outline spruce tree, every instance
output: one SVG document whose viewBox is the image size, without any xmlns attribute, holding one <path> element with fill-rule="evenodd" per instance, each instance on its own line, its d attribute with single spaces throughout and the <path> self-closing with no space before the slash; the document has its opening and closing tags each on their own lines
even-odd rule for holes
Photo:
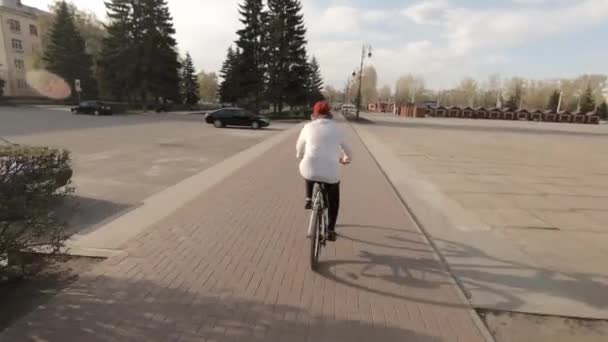
<svg viewBox="0 0 608 342">
<path fill-rule="evenodd" d="M 109 89 L 118 99 L 126 95 L 130 99 L 139 98 L 143 103 L 151 99 L 173 100 L 178 101 L 180 80 L 179 73 L 181 67 L 177 50 L 177 43 L 174 37 L 175 33 L 172 20 L 166 0 L 110 0 L 105 3 L 110 21 L 107 27 L 108 37 L 104 39 L 100 61 L 101 75 L 105 88 Z"/>
<path fill-rule="evenodd" d="M 257 111 L 260 107 L 265 90 L 266 60 L 267 26 L 268 18 L 267 14 L 264 10 L 264 5 L 262 0 L 245 0 L 239 7 L 240 20 L 244 27 L 237 32 L 238 37 L 236 44 L 241 52 L 241 56 L 239 60 L 239 68 L 241 72 L 238 78 L 239 88 L 242 92 L 238 96 L 253 105 Z"/>
<path fill-rule="evenodd" d="M 109 22 L 106 26 L 107 35 L 102 44 L 101 55 L 98 63 L 98 67 L 102 92 L 119 101 L 127 99 L 131 100 L 132 91 L 135 84 L 134 72 L 137 62 L 136 49 L 132 32 L 133 26 L 133 21 L 131 16 L 132 8 L 130 0 L 112 0 L 105 3 Z"/>
<path fill-rule="evenodd" d="M 64 0 L 57 7 L 55 14 L 55 18 L 49 34 L 49 42 L 43 58 L 48 70 L 53 73 L 61 77 L 72 86 L 72 100 L 77 99 L 77 93 L 75 87 L 75 80 L 79 79 L 81 83 L 82 93 L 83 98 L 93 98 L 97 96 L 97 85 L 93 75 L 92 60 L 91 56 L 86 53 L 84 40 L 76 28 L 73 15 Z"/>
<path fill-rule="evenodd" d="M 269 16 L 268 73 L 269 77 L 268 90 L 268 95 L 276 110 L 281 113 L 285 102 L 292 106 L 304 104 L 307 100 L 308 90 L 306 86 L 308 82 L 309 70 L 306 48 L 306 30 L 302 13 L 302 7 L 299 0 L 268 0 Z"/>
<path fill-rule="evenodd" d="M 581 96 L 582 96 L 581 100 L 580 101 L 580 112 L 585 113 L 591 112 L 595 110 L 596 109 L 596 105 L 593 93 L 593 90 L 590 84 L 588 84 L 586 89 Z"/>
<path fill-rule="evenodd" d="M 230 102 L 231 98 L 229 91 L 230 86 L 229 83 L 232 71 L 232 63 L 234 59 L 234 49 L 230 45 L 225 59 L 220 70 L 219 75 L 222 81 L 220 83 L 218 89 L 218 94 L 221 102 Z"/>
<path fill-rule="evenodd" d="M 151 95 L 155 101 L 160 99 L 164 102 L 168 100 L 178 101 L 179 97 L 179 71 L 181 67 L 177 50 L 177 42 L 174 37 L 176 33 L 166 0 L 142 0 L 133 2 L 133 17 L 135 37 L 135 47 L 137 51 L 137 64 L 135 76 L 138 91 L 143 102 L 147 101 Z"/>
<path fill-rule="evenodd" d="M 232 47 L 229 47 L 226 58 L 220 71 L 220 76 L 222 81 L 219 87 L 219 93 L 220 101 L 224 103 L 234 103 L 238 102 L 239 93 L 238 88 L 238 67 L 240 54 L 237 48 L 236 52 Z"/>
<path fill-rule="evenodd" d="M 292 38 L 289 42 L 290 71 L 287 92 L 288 96 L 287 101 L 290 106 L 304 105 L 307 102 L 309 93 L 306 87 L 306 83 L 309 78 L 310 72 L 306 48 L 306 27 L 305 29 L 302 7 L 300 0 L 290 0 L 288 3 L 288 25 L 291 25 L 291 32 Z"/>
<path fill-rule="evenodd" d="M 557 112 L 559 106 L 560 96 L 561 98 L 560 92 L 556 90 L 552 93 L 550 98 L 546 109 L 551 111 L 553 112 Z"/>
<path fill-rule="evenodd" d="M 185 59 L 183 63 L 181 75 L 181 86 L 182 92 L 181 96 L 184 102 L 189 105 L 194 105 L 198 103 L 200 99 L 198 77 L 197 77 L 193 61 L 190 54 L 188 52 Z"/>
<path fill-rule="evenodd" d="M 309 66 L 309 79 L 308 83 L 309 93 L 309 103 L 314 103 L 324 99 L 323 90 L 323 82 L 320 67 L 316 58 L 313 56 Z"/>
</svg>

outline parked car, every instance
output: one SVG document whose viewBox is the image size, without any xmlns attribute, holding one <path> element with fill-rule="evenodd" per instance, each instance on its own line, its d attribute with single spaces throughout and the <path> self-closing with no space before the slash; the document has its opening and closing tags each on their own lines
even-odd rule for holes
<svg viewBox="0 0 608 342">
<path fill-rule="evenodd" d="M 103 115 L 111 115 L 113 114 L 111 106 L 100 101 L 82 101 L 78 106 L 71 108 L 72 113 L 77 114 L 82 114 Z"/>
<path fill-rule="evenodd" d="M 344 104 L 342 107 L 342 111 L 345 113 L 349 113 L 357 111 L 356 110 L 356 106 L 351 104 Z"/>
<path fill-rule="evenodd" d="M 267 117 L 255 114 L 247 110 L 239 108 L 224 108 L 207 114 L 205 117 L 205 121 L 209 124 L 213 124 L 217 128 L 228 126 L 237 126 L 250 127 L 256 129 L 267 127 L 270 125 L 270 119 Z"/>
</svg>

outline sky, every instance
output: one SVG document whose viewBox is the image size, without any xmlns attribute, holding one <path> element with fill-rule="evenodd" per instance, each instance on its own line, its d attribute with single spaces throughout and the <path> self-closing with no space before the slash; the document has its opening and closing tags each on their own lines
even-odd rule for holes
<svg viewBox="0 0 608 342">
<path fill-rule="evenodd" d="M 504 77 L 518 76 L 533 79 L 548 79 L 572 77 L 587 73 L 608 74 L 608 0 L 301 0 L 308 30 L 309 54 L 316 56 L 320 63 L 326 84 L 342 88 L 346 85 L 348 76 L 359 67 L 362 45 L 372 45 L 373 57 L 365 61 L 366 65 L 372 65 L 378 70 L 379 86 L 388 85 L 393 86 L 400 75 L 411 74 L 423 77 L 430 88 L 441 89 L 455 86 L 465 75 L 481 80 L 496 72 Z M 227 49 L 236 38 L 235 32 L 241 26 L 238 20 L 237 7 L 242 0 L 168 0 L 176 28 L 180 52 L 191 52 L 198 70 L 219 71 Z M 101 19 L 105 19 L 105 8 L 102 0 L 71 0 L 77 7 L 96 13 Z M 25 4 L 44 9 L 55 0 L 22 0 Z"/>
</svg>

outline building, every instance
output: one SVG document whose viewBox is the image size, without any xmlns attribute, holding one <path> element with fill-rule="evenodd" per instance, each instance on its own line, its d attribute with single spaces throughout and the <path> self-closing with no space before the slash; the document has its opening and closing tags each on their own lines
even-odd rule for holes
<svg viewBox="0 0 608 342">
<path fill-rule="evenodd" d="M 42 47 L 40 23 L 42 18 L 51 14 L 36 8 L 24 5 L 20 0 L 0 0 L 0 29 L 1 33 L 0 46 L 0 77 L 5 81 L 4 92 L 4 96 L 9 97 L 34 97 L 39 95 L 26 83 L 26 73 L 29 62 L 42 53 Z"/>
<path fill-rule="evenodd" d="M 430 106 L 426 103 L 410 103 L 406 105 L 399 108 L 398 115 L 404 117 L 423 118 L 431 114 L 434 107 Z"/>
<path fill-rule="evenodd" d="M 379 101 L 371 103 L 368 106 L 368 111 L 372 112 L 385 113 L 392 113 L 395 109 L 395 105 L 396 104 L 391 101 Z"/>
</svg>

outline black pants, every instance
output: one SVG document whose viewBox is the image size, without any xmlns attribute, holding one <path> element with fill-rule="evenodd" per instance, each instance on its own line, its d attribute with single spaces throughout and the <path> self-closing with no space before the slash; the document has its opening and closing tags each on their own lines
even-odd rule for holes
<svg viewBox="0 0 608 342">
<path fill-rule="evenodd" d="M 335 184 L 325 184 L 328 196 L 328 201 L 329 223 L 328 230 L 331 232 L 335 231 L 339 211 L 340 203 L 340 182 Z M 306 180 L 306 198 L 312 199 L 314 186 L 315 182 Z"/>
</svg>

